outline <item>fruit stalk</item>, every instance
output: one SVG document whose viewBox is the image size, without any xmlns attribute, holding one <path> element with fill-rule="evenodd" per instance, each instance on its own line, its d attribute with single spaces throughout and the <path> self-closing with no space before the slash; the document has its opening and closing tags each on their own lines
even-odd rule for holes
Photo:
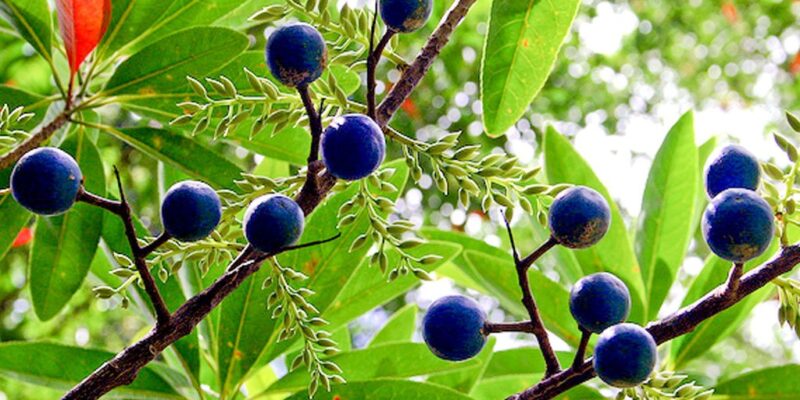
<svg viewBox="0 0 800 400">
<path fill-rule="evenodd" d="M 249 246 L 228 266 L 228 271 L 203 291 L 188 300 L 173 313 L 169 326 L 156 326 L 143 338 L 119 353 L 111 360 L 101 366 L 66 394 L 62 399 L 76 399 L 87 400 L 96 399 L 117 387 L 132 383 L 140 370 L 153 360 L 169 346 L 188 334 L 225 298 L 241 285 L 243 281 L 256 272 L 267 258 L 274 255 L 255 254 Z M 384 100 L 385 106 L 382 112 L 384 125 L 420 82 L 433 61 L 448 41 L 455 28 L 465 16 L 476 0 L 459 0 L 445 17 L 413 63 L 411 68 L 404 73 L 397 84 L 403 89 L 391 91 Z M 324 167 L 318 159 L 308 165 L 309 178 L 295 200 L 306 215 L 310 214 L 332 188 L 336 180 L 329 174 L 319 174 Z"/>
<path fill-rule="evenodd" d="M 722 284 L 691 305 L 687 306 L 660 320 L 651 323 L 646 326 L 646 330 L 650 333 L 658 344 L 663 343 L 692 331 L 701 323 L 736 304 L 750 294 L 768 284 L 773 280 L 790 271 L 800 262 L 800 245 L 793 245 L 783 248 L 779 256 L 743 275 L 739 281 L 738 289 L 734 291 L 728 290 L 728 281 Z M 595 373 L 591 358 L 578 366 L 564 370 L 545 379 L 524 391 L 509 397 L 508 400 L 540 400 L 552 398 L 594 377 Z"/>
</svg>

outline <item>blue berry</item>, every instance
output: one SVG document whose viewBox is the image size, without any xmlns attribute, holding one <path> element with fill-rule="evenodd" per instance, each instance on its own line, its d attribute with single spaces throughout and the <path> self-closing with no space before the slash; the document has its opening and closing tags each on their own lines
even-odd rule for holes
<svg viewBox="0 0 800 400">
<path fill-rule="evenodd" d="M 25 208 L 34 213 L 42 215 L 55 215 L 63 213 L 70 209 L 75 201 L 83 179 L 81 171 L 77 163 L 72 156 L 59 149 L 50 147 L 44 147 L 29 152 L 20 158 L 12 172 L 10 180 L 10 186 L 12 194 L 16 201 Z"/>
<path fill-rule="evenodd" d="M 760 175 L 759 163 L 755 156 L 742 146 L 734 145 L 730 145 L 721 149 L 709 162 L 706 168 L 705 176 L 707 193 L 711 199 L 727 189 L 734 188 L 740 188 L 754 190 L 758 187 Z"/>
<path fill-rule="evenodd" d="M 320 33 L 313 27 L 304 23 L 294 23 L 277 28 L 269 37 L 266 47 L 266 60 L 271 72 L 276 79 L 285 85 L 291 87 L 299 87 L 306 86 L 320 77 L 326 65 L 327 59 L 327 50 L 325 42 Z"/>
<path fill-rule="evenodd" d="M 629 290 L 622 281 L 612 274 L 602 272 L 587 276 L 579 280 L 573 287 L 570 294 L 570 310 L 573 316 L 582 328 L 593 333 L 599 333 L 611 326 L 624 322 L 628 317 L 631 305 Z"/>
<path fill-rule="evenodd" d="M 302 234 L 304 226 L 304 214 L 298 204 L 290 198 L 280 194 L 273 194 L 260 197 L 253 201 L 247 209 L 243 221 L 245 235 L 250 245 L 262 252 L 272 254 L 279 250 L 296 243 Z"/>
<path fill-rule="evenodd" d="M 609 228 L 611 215 L 608 203 L 598 192 L 588 187 L 576 186 L 561 192 L 554 200 L 550 208 L 549 217 L 549 224 L 553 238 L 563 246 L 576 249 L 589 247 L 601 240 Z"/>
<path fill-rule="evenodd" d="M 770 205 L 753 191 L 746 189 L 728 189 L 719 194 L 711 200 L 704 213 L 702 220 L 702 229 L 704 237 L 712 251 L 720 258 L 737 263 L 743 263 L 759 256 L 768 248 L 774 234 L 774 218 Z"/>
<path fill-rule="evenodd" d="M 475 301 L 470 298 L 462 296 L 448 296 L 439 299 L 432 304 L 422 321 L 422 333 L 424 340 L 431 351 L 440 358 L 451 361 L 462 361 L 473 357 L 480 352 L 486 341 L 486 336 L 482 333 L 486 320 L 486 316 Z"/>
<path fill-rule="evenodd" d="M 221 217 L 221 202 L 215 191 L 207 184 L 196 181 L 185 181 L 174 184 L 165 194 L 161 207 L 161 218 L 165 231 L 171 236 L 181 241 L 188 242 L 200 240 L 208 236 L 217 226 Z"/>
<path fill-rule="evenodd" d="M 322 160 L 329 172 L 337 178 L 348 180 L 357 180 L 368 176 L 379 167 L 385 157 L 385 140 L 382 132 L 378 125 L 369 117 L 359 114 L 349 114 L 336 118 L 324 132 L 321 141 Z"/>
<path fill-rule="evenodd" d="M 427 23 L 432 11 L 432 0 L 380 0 L 380 14 L 382 19 L 388 28 L 397 32 L 408 33 L 419 29 Z"/>
<path fill-rule="evenodd" d="M 611 327 L 602 332 L 596 344 L 593 361 L 595 370 L 599 378 L 611 386 L 623 388 L 636 386 L 646 381 L 653 370 L 657 359 L 656 343 L 648 331 L 638 325 L 627 323 L 623 323 Z"/>
</svg>

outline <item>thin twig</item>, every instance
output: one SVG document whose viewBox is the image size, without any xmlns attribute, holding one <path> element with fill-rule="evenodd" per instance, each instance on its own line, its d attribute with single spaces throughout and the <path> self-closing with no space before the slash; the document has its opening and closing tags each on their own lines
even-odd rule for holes
<svg viewBox="0 0 800 400">
<path fill-rule="evenodd" d="M 171 236 L 165 231 L 164 231 L 150 243 L 142 247 L 141 250 L 142 255 L 146 256 L 150 254 L 162 245 L 171 239 Z"/>
<path fill-rule="evenodd" d="M 377 0 L 376 3 L 376 12 L 372 28 L 373 32 L 370 38 L 370 49 L 367 61 L 367 115 L 377 122 L 376 105 L 376 70 L 379 62 L 384 50 L 396 32 L 390 29 L 386 31 L 378 43 L 373 50 L 374 33 L 377 17 Z"/>
<path fill-rule="evenodd" d="M 736 292 L 739 286 L 740 280 L 743 273 L 743 267 L 744 269 L 743 263 L 735 263 L 731 269 L 728 277 L 726 283 L 726 290 L 730 292 Z"/>
<path fill-rule="evenodd" d="M 579 326 L 581 333 L 581 337 L 579 345 L 572 365 L 572 369 L 577 369 L 584 361 L 585 356 L 589 341 L 591 336 L 591 332 Z"/>
<path fill-rule="evenodd" d="M 489 323 L 485 324 L 483 331 L 485 335 L 496 333 L 507 332 L 511 332 L 534 333 L 534 327 L 531 321 L 521 321 L 523 322 L 499 323 Z"/>
<path fill-rule="evenodd" d="M 319 159 L 319 145 L 322 132 L 322 128 L 321 119 L 318 112 L 315 108 L 307 85 L 303 85 L 296 88 L 302 100 L 308 116 L 310 127 L 312 141 L 307 162 L 311 163 Z"/>
<path fill-rule="evenodd" d="M 557 373 L 560 369 L 559 362 L 550 342 L 548 334 L 545 328 L 532 293 L 527 272 L 529 268 L 533 263 L 550 249 L 555 246 L 556 242 L 552 237 L 531 254 L 524 259 L 520 260 L 509 221 L 504 219 L 513 251 L 518 281 L 522 295 L 521 300 L 529 315 L 533 333 L 537 340 L 546 364 L 546 371 L 545 376 L 549 376 Z"/>
</svg>

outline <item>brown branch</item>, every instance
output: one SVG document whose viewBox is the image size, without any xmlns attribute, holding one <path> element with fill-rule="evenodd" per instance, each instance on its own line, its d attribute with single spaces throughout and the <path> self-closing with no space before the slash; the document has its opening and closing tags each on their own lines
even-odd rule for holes
<svg viewBox="0 0 800 400">
<path fill-rule="evenodd" d="M 141 253 L 146 256 L 150 254 L 162 245 L 171 239 L 171 236 L 165 230 L 162 234 L 157 237 L 150 243 L 146 245 L 141 248 Z"/>
<path fill-rule="evenodd" d="M 307 85 L 297 87 L 297 90 L 301 98 L 309 119 L 310 131 L 312 139 L 309 154 L 307 161 L 310 165 L 313 162 L 318 160 L 319 156 L 320 139 L 322 134 L 322 129 L 321 118 L 317 110 L 314 105 Z"/>
<path fill-rule="evenodd" d="M 426 44 L 416 58 L 404 71 L 399 80 L 392 88 L 378 107 L 376 121 L 380 127 L 386 126 L 391 118 L 420 82 L 449 39 L 450 36 L 466 15 L 470 8 L 477 0 L 458 0 L 452 7 L 428 40 Z"/>
<path fill-rule="evenodd" d="M 124 225 L 126 237 L 129 243 L 134 264 L 155 312 L 156 320 L 156 326 L 169 325 L 170 321 L 170 313 L 160 293 L 147 264 L 146 257 L 152 250 L 145 252 L 138 242 L 138 238 L 133 221 L 130 207 L 126 199 L 120 176 L 118 171 L 115 167 L 115 174 L 118 186 L 120 201 L 109 200 L 90 193 L 81 188 L 78 195 L 78 200 L 103 208 L 117 215 L 122 221 Z"/>
<path fill-rule="evenodd" d="M 585 356 L 591 334 L 591 332 L 579 326 L 581 333 L 581 337 L 579 345 L 577 350 L 575 356 L 572 366 L 573 369 L 577 369 L 584 361 Z"/>
<path fill-rule="evenodd" d="M 233 263 L 233 267 L 203 291 L 188 300 L 174 313 L 168 326 L 157 325 L 142 339 L 119 353 L 111 360 L 101 366 L 66 394 L 62 399 L 89 400 L 96 399 L 115 388 L 132 383 L 140 370 L 153 360 L 170 345 L 188 334 L 227 296 L 239 287 L 244 280 L 257 271 L 269 255 L 255 254 L 252 248 L 247 246 Z M 401 96 L 400 103 L 418 85 L 433 59 L 437 56 L 456 26 L 465 15 L 467 10 L 476 0 L 461 0 L 453 8 L 418 56 L 411 69 L 416 72 L 406 72 L 398 83 L 403 85 L 403 90 L 387 96 L 387 101 L 394 102 Z M 311 154 L 316 150 L 312 145 L 309 158 L 314 160 L 308 164 L 308 178 L 295 200 L 299 204 L 305 215 L 309 215 L 327 195 L 336 183 L 336 179 L 324 170 L 324 165 Z M 398 108 L 383 109 L 387 121 Z M 418 67 L 427 64 L 424 68 Z"/>
<path fill-rule="evenodd" d="M 367 115 L 371 117 L 373 120 L 377 120 L 376 109 L 376 71 L 381 55 L 395 33 L 393 30 L 387 30 L 373 50 L 371 48 L 367 61 Z M 372 45 L 372 38 L 371 40 L 371 47 Z"/>
<path fill-rule="evenodd" d="M 646 326 L 658 345 L 690 332 L 703 322 L 736 304 L 744 298 L 782 275 L 791 271 L 800 261 L 800 246 L 794 245 L 783 248 L 780 254 L 771 261 L 744 274 L 739 281 L 738 289 L 730 290 L 727 281 L 713 290 L 697 301 L 660 320 L 651 323 Z M 540 400 L 552 398 L 596 376 L 590 359 L 578 366 L 560 372 L 543 380 L 530 388 L 507 399 L 511 400 Z"/>
<path fill-rule="evenodd" d="M 13 165 L 24 155 L 28 152 L 37 148 L 46 141 L 59 129 L 69 121 L 70 111 L 66 110 L 60 114 L 51 122 L 29 137 L 19 145 L 7 153 L 0 156 L 0 171 Z"/>
<path fill-rule="evenodd" d="M 545 377 L 550 376 L 556 373 L 560 370 L 560 364 L 550 342 L 548 334 L 545 328 L 532 293 L 527 272 L 531 265 L 549 250 L 558 243 L 551 237 L 537 249 L 524 259 L 520 259 L 510 224 L 508 220 L 504 220 L 511 245 L 519 284 L 521 290 L 522 296 L 521 300 L 527 311 L 530 318 L 531 332 L 536 338 L 542 353 L 546 366 Z"/>
<path fill-rule="evenodd" d="M 534 333 L 534 327 L 531 321 L 521 321 L 523 322 L 500 323 L 489 323 L 485 324 L 483 331 L 485 335 L 496 333 L 507 332 L 511 332 Z"/>
</svg>

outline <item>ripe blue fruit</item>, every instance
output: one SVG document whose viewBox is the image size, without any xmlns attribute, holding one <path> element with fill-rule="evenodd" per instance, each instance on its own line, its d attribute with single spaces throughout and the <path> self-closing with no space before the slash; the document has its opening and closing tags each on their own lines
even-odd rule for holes
<svg viewBox="0 0 800 400">
<path fill-rule="evenodd" d="M 549 223 L 552 236 L 560 244 L 567 247 L 576 249 L 589 247 L 600 241 L 609 228 L 611 215 L 608 203 L 598 192 L 590 188 L 581 186 L 576 186 L 561 192 L 554 200 L 549 211 Z"/>
<path fill-rule="evenodd" d="M 304 215 L 298 204 L 290 198 L 280 194 L 272 194 L 260 197 L 253 201 L 247 209 L 243 221 L 245 235 L 250 245 L 262 252 L 270 254 L 295 243 L 301 236 L 304 226 Z"/>
<path fill-rule="evenodd" d="M 20 158 L 12 172 L 10 180 L 10 186 L 12 194 L 16 201 L 31 212 L 42 215 L 56 215 L 66 212 L 74 203 L 83 179 L 81 171 L 77 163 L 72 156 L 59 149 L 50 147 L 44 147 L 29 152 Z"/>
<path fill-rule="evenodd" d="M 181 241 L 187 242 L 200 240 L 208 236 L 217 226 L 221 217 L 221 202 L 216 192 L 208 185 L 202 182 L 188 180 L 174 184 L 165 194 L 161 207 L 161 217 L 164 228 L 169 235 Z"/>
<path fill-rule="evenodd" d="M 706 168 L 706 189 L 710 198 L 713 198 L 720 193 L 727 189 L 734 188 L 740 188 L 754 190 L 758 187 L 760 175 L 759 163 L 755 156 L 742 146 L 734 145 L 730 145 L 721 149 L 709 162 Z"/>
<path fill-rule="evenodd" d="M 379 167 L 385 157 L 385 139 L 379 126 L 369 117 L 359 114 L 348 114 L 335 118 L 325 131 L 321 139 L 321 146 L 322 160 L 329 172 L 337 178 L 348 180 L 357 180 L 368 176 Z"/>
<path fill-rule="evenodd" d="M 313 27 L 304 23 L 294 23 L 277 28 L 269 37 L 266 47 L 266 60 L 271 72 L 276 79 L 285 85 L 291 87 L 299 87 L 306 86 L 320 77 L 326 65 L 327 59 L 327 50 L 325 42 L 320 33 Z"/>
<path fill-rule="evenodd" d="M 570 310 L 573 316 L 582 328 L 593 333 L 600 333 L 608 327 L 624 322 L 628 317 L 631 305 L 629 290 L 622 281 L 612 274 L 601 272 L 581 278 L 573 287 L 570 294 Z"/>
<path fill-rule="evenodd" d="M 462 361 L 473 357 L 479 353 L 486 342 L 486 338 L 482 331 L 486 321 L 486 316 L 475 301 L 470 298 L 462 296 L 446 296 L 435 301 L 428 310 L 422 321 L 422 333 L 424 340 L 431 351 L 440 358 L 451 361 Z"/>
<path fill-rule="evenodd" d="M 774 217 L 769 204 L 754 192 L 747 189 L 728 189 L 719 194 L 711 200 L 704 213 L 702 220 L 702 230 L 705 239 L 712 251 L 720 258 L 737 263 L 742 263 L 759 256 L 767 249 L 772 239 L 774 231 Z"/>
<path fill-rule="evenodd" d="M 647 380 L 654 368 L 657 357 L 656 343 L 648 331 L 637 325 L 629 323 L 623 323 L 608 328 L 600 335 L 595 348 L 593 364 L 598 377 L 611 386 L 622 388 L 637 386 Z"/>
<path fill-rule="evenodd" d="M 380 14 L 382 19 L 388 28 L 394 31 L 405 33 L 415 31 L 425 25 L 431 15 L 432 7 L 432 0 L 380 0 Z"/>
</svg>

